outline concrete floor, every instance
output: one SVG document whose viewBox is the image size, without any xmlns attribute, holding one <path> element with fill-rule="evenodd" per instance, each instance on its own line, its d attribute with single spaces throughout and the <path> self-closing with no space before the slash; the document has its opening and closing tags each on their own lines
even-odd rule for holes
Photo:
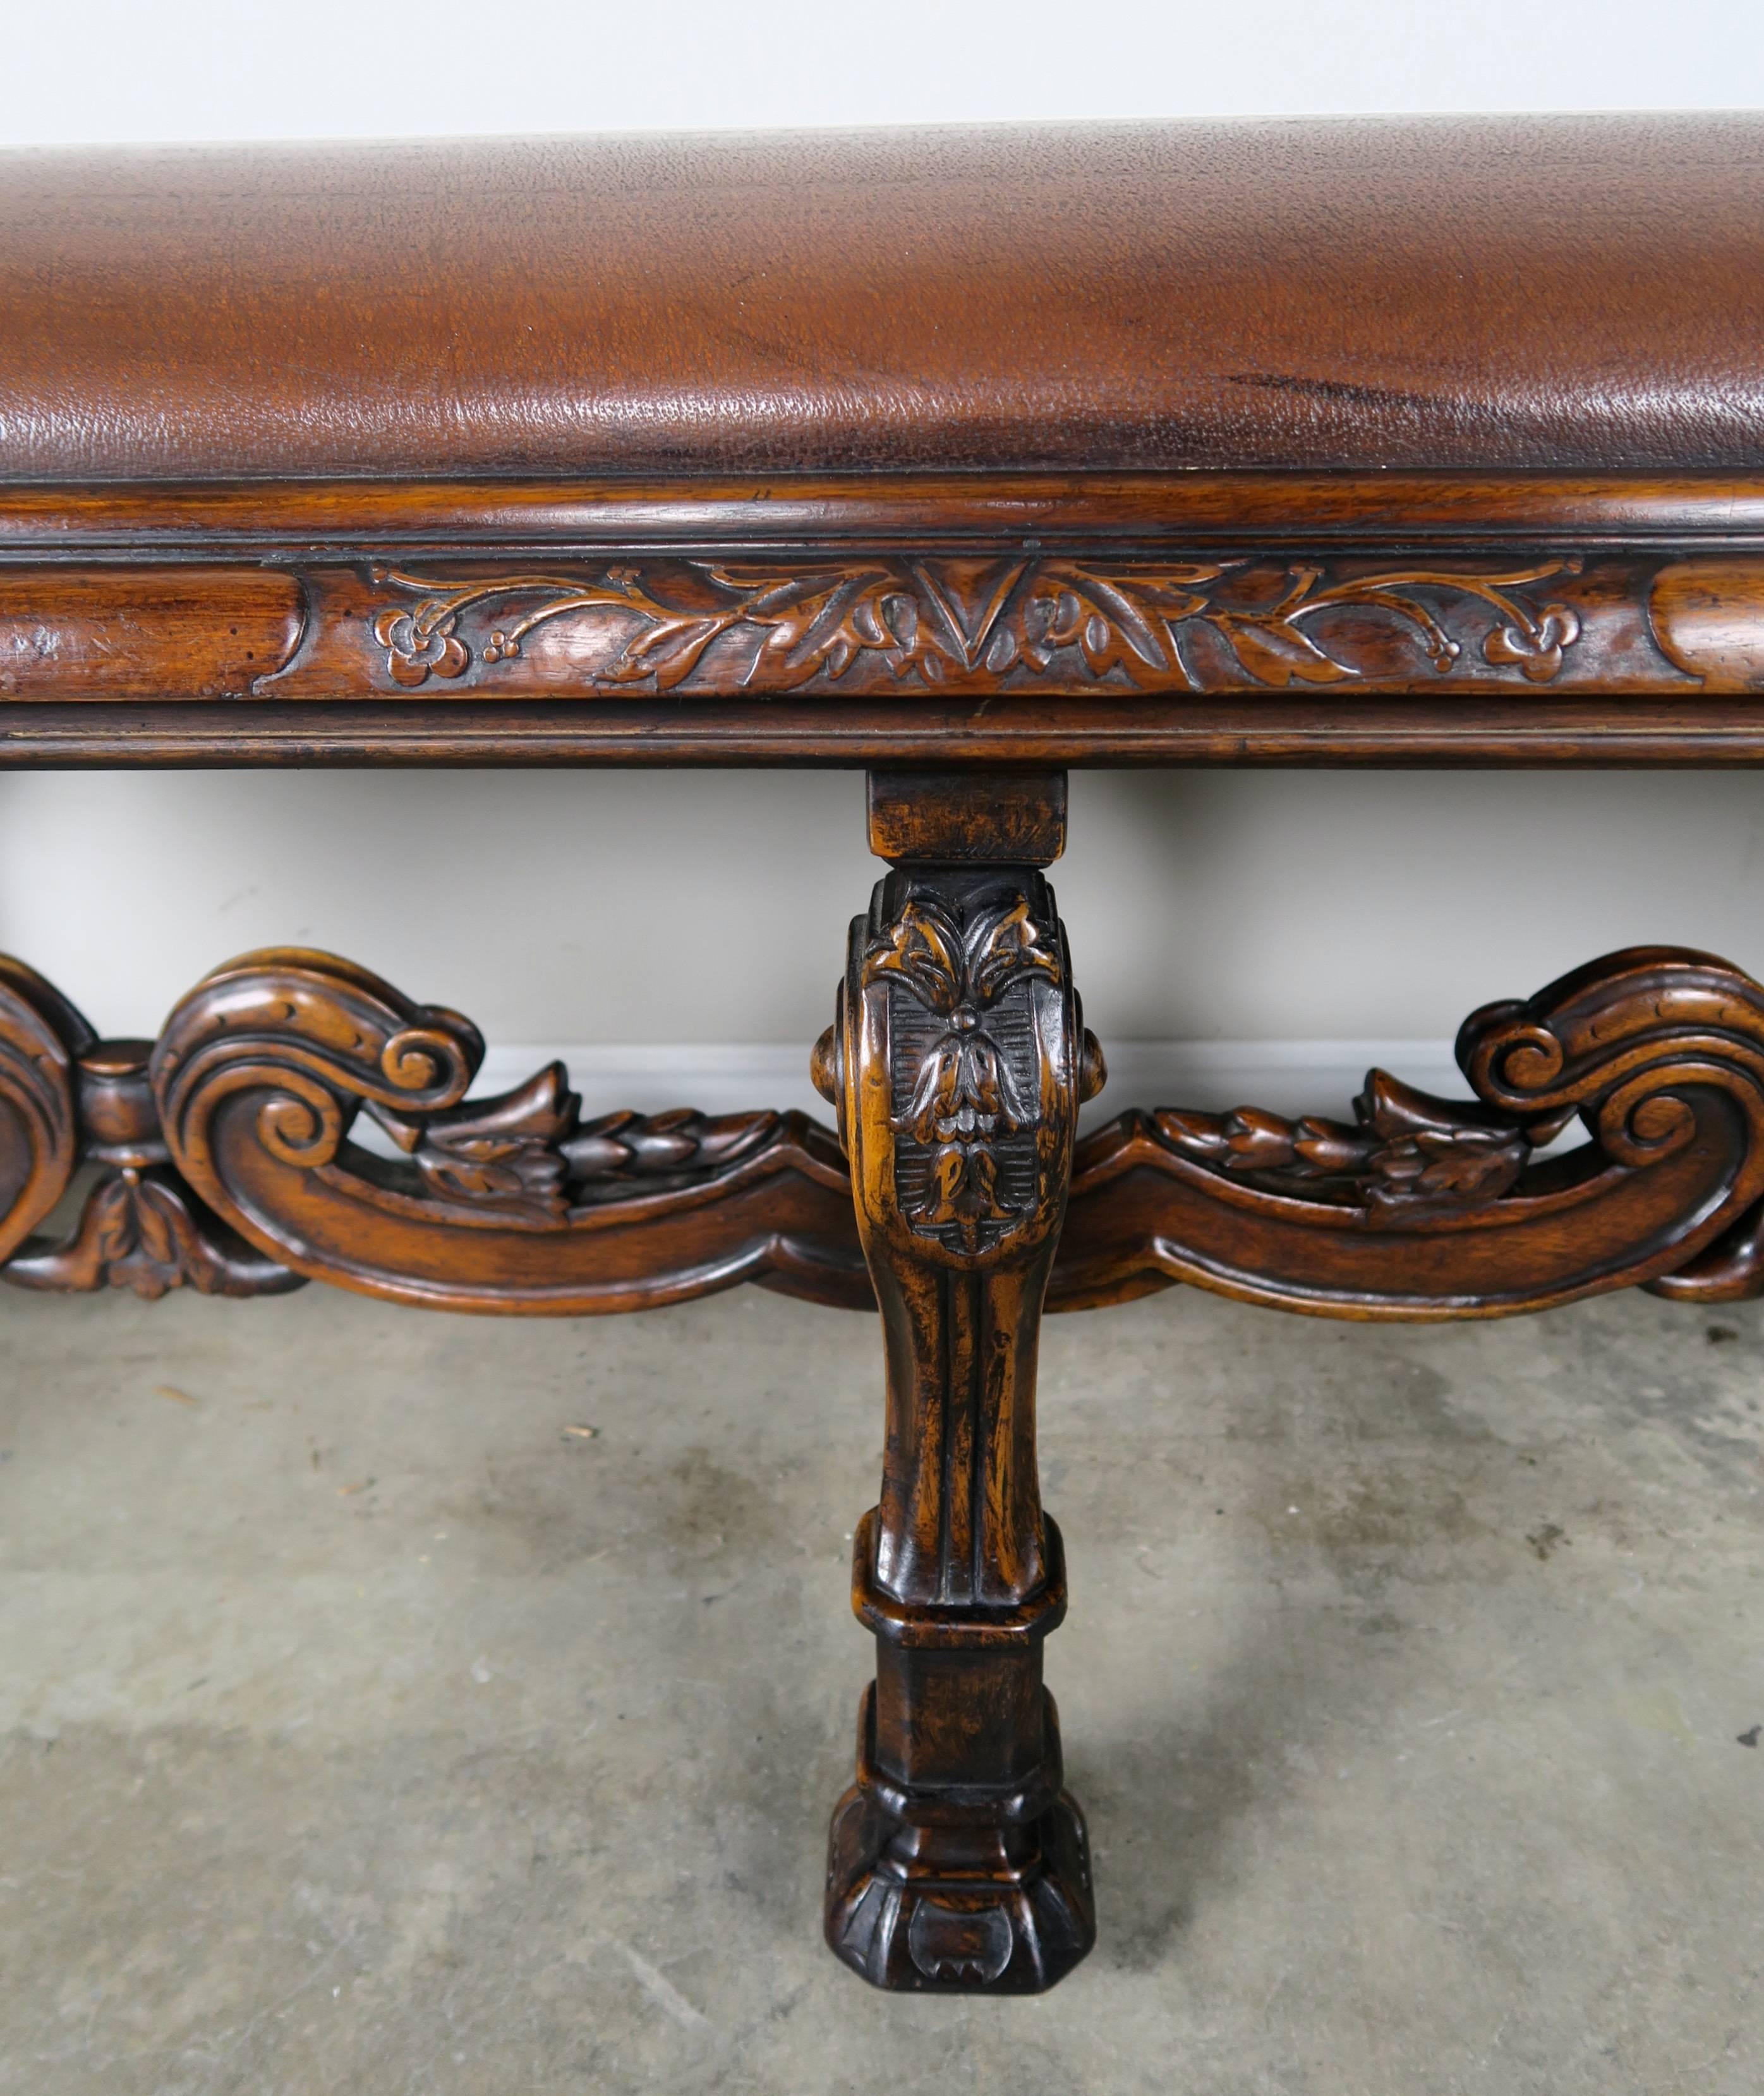
<svg viewBox="0 0 1764 2096">
<path fill-rule="evenodd" d="M 43 2096 L 407 2096 L 685 2092 L 1360 2096 L 1756 2096 L 1764 2077 L 1764 1304 L 1700 1315 L 1634 1295 L 1506 1325 L 1355 1330 L 1252 1312 L 1188 1292 L 1051 1323 L 1043 1356 L 1045 1491 L 1068 1536 L 1074 1600 L 1048 1662 L 1095 1849 L 1102 1941 L 1087 1965 L 1047 1998 L 1011 2002 L 880 1997 L 837 1967 L 817 1934 L 823 1825 L 848 1774 L 866 1645 L 846 1607 L 848 1534 L 875 1484 L 880 1382 L 872 1324 L 750 1291 L 640 1319 L 547 1325 L 428 1317 L 316 1290 L 273 1303 L 0 1298 L 0 2089 Z"/>
</svg>

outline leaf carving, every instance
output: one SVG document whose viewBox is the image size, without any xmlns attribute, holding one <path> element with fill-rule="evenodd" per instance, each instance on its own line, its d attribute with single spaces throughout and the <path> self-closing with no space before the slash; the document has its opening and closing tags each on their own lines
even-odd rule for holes
<svg viewBox="0 0 1764 2096">
<path fill-rule="evenodd" d="M 1421 1212 L 1449 1214 L 1484 1205 L 1504 1194 L 1517 1181 L 1538 1134 L 1494 1117 L 1476 1103 L 1439 1100 L 1375 1069 L 1356 1105 L 1353 1127 L 1312 1116 L 1290 1121 L 1250 1107 L 1217 1116 L 1161 1110 L 1152 1119 L 1169 1146 L 1227 1176 L 1254 1179 L 1276 1189 L 1335 1199 L 1364 1208 L 1372 1221 Z"/>
<path fill-rule="evenodd" d="M 1211 621 L 1226 640 L 1243 669 L 1258 682 L 1281 688 L 1295 681 L 1330 684 L 1350 679 L 1356 674 L 1351 668 L 1323 652 L 1295 623 L 1273 614 L 1220 611 Z"/>
<path fill-rule="evenodd" d="M 29 1240 L 20 1253 L 0 1269 L 0 1278 L 28 1290 L 82 1294 L 110 1287 L 130 1289 L 141 1300 L 156 1301 L 174 1289 L 187 1286 L 200 1294 L 241 1297 L 290 1292 L 303 1286 L 303 1278 L 256 1251 L 204 1206 L 168 1167 L 120 1168 L 102 1177 L 94 1186 L 71 1234 L 59 1244 L 42 1238 Z"/>
<path fill-rule="evenodd" d="M 931 1043 L 893 1073 L 897 1106 L 889 1119 L 894 1133 L 933 1151 L 923 1194 L 906 1207 L 917 1226 L 934 1234 L 953 1224 L 972 1249 L 982 1224 L 1010 1220 L 1015 1212 L 999 1194 L 997 1142 L 1037 1126 L 1042 1112 L 1039 1080 L 1026 1081 L 987 1019 L 1011 986 L 1034 977 L 1059 985 L 1062 963 L 1032 915 L 1027 894 L 1015 889 L 977 904 L 961 916 L 929 897 L 911 897 L 869 942 L 862 961 L 865 985 L 894 977 L 944 1024 Z"/>
<path fill-rule="evenodd" d="M 1199 689 L 1220 683 L 1219 667 L 1199 668 L 1182 635 L 1208 631 L 1242 678 L 1273 688 L 1351 682 L 1369 666 L 1337 627 L 1325 638 L 1310 628 L 1324 614 L 1370 612 L 1407 635 L 1434 672 L 1446 675 L 1464 658 L 1465 644 L 1444 622 L 1447 612 L 1478 605 L 1490 619 L 1480 653 L 1492 668 L 1517 667 L 1534 683 L 1553 679 L 1582 631 L 1578 614 L 1560 600 L 1535 606 L 1522 592 L 1533 583 L 1579 570 L 1577 557 L 1499 574 L 1434 566 L 1326 578 L 1322 566 L 1296 561 L 1270 572 L 1254 561 L 1105 561 L 1069 556 L 1009 560 L 879 557 L 792 566 L 754 561 L 623 561 L 579 577 L 522 574 L 452 583 L 378 568 L 374 582 L 417 600 L 379 609 L 370 624 L 391 680 L 409 689 L 515 660 L 535 628 L 582 614 L 609 624 L 612 636 L 588 676 L 596 685 L 674 692 L 703 677 L 710 688 L 792 692 L 818 683 L 836 684 L 867 659 L 929 689 L 996 690 L 1010 680 L 1072 675 L 1151 691 Z M 497 605 L 518 608 L 518 614 L 482 632 L 482 621 Z"/>
<path fill-rule="evenodd" d="M 563 1191 L 565 1164 L 555 1146 L 574 1120 L 577 1103 L 561 1063 L 553 1063 L 517 1089 L 487 1100 L 469 1102 L 423 1116 L 405 1116 L 381 1103 L 370 1101 L 367 1109 L 414 1163 L 428 1190 L 443 1199 L 471 1203 L 539 1222 L 561 1220 L 569 1207 Z"/>
</svg>

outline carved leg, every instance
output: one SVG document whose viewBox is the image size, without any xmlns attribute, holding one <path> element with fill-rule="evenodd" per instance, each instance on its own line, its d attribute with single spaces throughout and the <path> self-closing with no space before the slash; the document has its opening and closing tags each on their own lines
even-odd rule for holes
<svg viewBox="0 0 1764 2096">
<path fill-rule="evenodd" d="M 1056 1714 L 1042 1683 L 1041 1640 L 1062 1619 L 1066 1598 L 1059 1533 L 1039 1504 L 1033 1391 L 1039 1324 L 1066 1202 L 1077 1104 L 1101 1085 L 1101 1060 L 1083 1029 L 1051 894 L 1035 863 L 977 864 L 958 783 L 948 783 L 948 822 L 928 838 L 876 836 L 880 794 L 872 783 L 872 843 L 893 844 L 898 862 L 853 929 L 839 1020 L 816 1050 L 816 1080 L 839 1106 L 862 1243 L 882 1313 L 889 1389 L 882 1497 L 855 1532 L 854 1607 L 877 1640 L 877 1677 L 860 1705 L 857 1779 L 832 1821 L 825 1920 L 831 1947 L 871 1982 L 889 1988 L 1033 1991 L 1052 1985 L 1091 1946 L 1094 1919 L 1082 1818 L 1063 1789 Z M 919 858 L 914 848 L 968 844 L 967 862 Z"/>
</svg>

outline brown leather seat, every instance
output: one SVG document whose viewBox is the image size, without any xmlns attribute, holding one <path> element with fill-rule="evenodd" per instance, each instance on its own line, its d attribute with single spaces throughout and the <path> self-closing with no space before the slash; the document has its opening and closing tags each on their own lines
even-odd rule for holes
<svg viewBox="0 0 1764 2096">
<path fill-rule="evenodd" d="M 1764 118 L 1662 116 L 1125 126 L 113 152 L 23 151 L 0 157 L 0 474 L 16 479 L 338 474 L 704 473 L 936 467 L 1749 469 L 1764 465 Z"/>
</svg>

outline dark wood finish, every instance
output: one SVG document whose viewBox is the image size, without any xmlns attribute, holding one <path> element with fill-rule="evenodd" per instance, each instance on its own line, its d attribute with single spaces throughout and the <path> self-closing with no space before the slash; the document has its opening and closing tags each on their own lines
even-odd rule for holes
<svg viewBox="0 0 1764 2096">
<path fill-rule="evenodd" d="M 1338 1317 L 1434 1319 L 1509 1315 L 1667 1276 L 1692 1264 L 1753 1210 L 1764 1189 L 1764 989 L 1726 963 L 1696 953 L 1648 947 L 1611 956 L 1553 983 L 1526 1003 L 1491 1006 L 1465 1021 L 1457 1051 L 1477 1102 L 1443 1102 L 1372 1072 L 1352 1127 L 1318 1119 L 1290 1122 L 1245 1107 L 1227 1116 L 1129 1112 L 1087 1141 L 1077 1167 L 1058 1283 L 1063 1305 L 1119 1300 L 1141 1288 L 1181 1279 L 1247 1300 Z M 1578 1117 L 1592 1141 L 1563 1156 L 1532 1157 Z"/>
<path fill-rule="evenodd" d="M 877 1675 L 860 1709 L 858 1781 L 836 1811 L 830 1842 L 825 1928 L 834 1951 L 877 1985 L 919 1989 L 981 1985 L 1019 1992 L 1050 1985 L 1090 1947 L 1094 1928 L 1082 1817 L 1062 1788 L 1058 1726 L 1041 1679 L 1041 1641 L 1065 1612 L 1057 1535 L 1041 1508 L 1035 1452 L 1034 1386 L 1038 1325 L 1063 1219 L 1079 1101 L 1101 1082 L 1101 1060 L 1082 1030 L 1064 936 L 1044 880 L 1031 866 L 906 866 L 878 884 L 868 916 L 854 921 L 836 1028 L 816 1052 L 816 1079 L 835 1100 L 852 1172 L 859 1230 L 880 1307 L 889 1380 L 882 1497 L 855 1532 L 854 1606 L 877 1639 Z M 961 826 L 966 801 L 958 788 L 942 810 L 949 827 Z"/>
<path fill-rule="evenodd" d="M 1063 855 L 1067 836 L 1068 788 L 1063 772 L 1009 773 L 993 770 L 983 772 L 870 772 L 867 780 L 869 845 L 872 854 L 893 863 L 998 862 L 1045 867 Z"/>
<path fill-rule="evenodd" d="M 515 698 L 608 689 L 726 696 L 941 692 L 1068 692 L 1102 685 L 1155 693 L 1351 684 L 1372 690 L 1410 690 L 1447 675 L 1460 683 L 1588 682 L 1620 692 L 1682 688 L 1701 675 L 1697 642 L 1668 662 L 1648 636 L 1645 610 L 1653 561 L 1629 554 L 1591 564 L 1579 551 L 1504 562 L 1473 556 L 1391 561 L 1309 556 L 1196 557 L 1178 544 L 1167 553 L 1125 549 L 954 557 L 943 553 L 657 559 L 635 555 L 584 564 L 302 566 L 309 608 L 299 651 L 287 667 L 258 678 L 255 695 L 289 700 L 500 691 Z M 1667 606 L 1675 620 L 1694 626 L 1701 594 L 1720 593 L 1742 675 L 1750 633 L 1764 628 L 1764 564 L 1737 554 L 1680 581 Z"/>
<path fill-rule="evenodd" d="M 0 955 L 0 1261 L 14 1254 L 37 1223 L 47 1216 L 67 1191 L 79 1160 L 80 1144 L 76 1095 L 77 1059 L 94 1045 L 92 1030 L 81 1015 L 46 980 L 21 962 Z"/>
<path fill-rule="evenodd" d="M 461 1103 L 483 1053 L 476 1028 L 445 1008 L 415 1005 L 367 972 L 329 956 L 290 948 L 251 954 L 209 976 L 173 1011 L 151 1065 L 166 1144 L 179 1173 L 209 1208 L 260 1251 L 295 1273 L 393 1300 L 455 1310 L 573 1315 L 656 1305 L 753 1279 L 823 1300 L 867 1303 L 869 1286 L 843 1218 L 845 1177 L 831 1138 L 798 1114 L 617 1116 L 583 1124 L 559 1065 L 499 1098 Z M 404 1153 L 391 1162 L 348 1141 L 350 1128 L 365 1110 Z"/>
<path fill-rule="evenodd" d="M 1699 1304 L 1711 1304 L 1753 1299 L 1764 1293 L 1764 1203 L 1748 1210 L 1705 1250 L 1682 1267 L 1644 1284 L 1648 1291 L 1669 1299 Z"/>
<path fill-rule="evenodd" d="M 1091 548 L 1175 540 L 1198 546 L 1290 547 L 1297 529 L 1320 547 L 1434 548 L 1485 541 L 1552 549 L 1713 535 L 1754 549 L 1764 539 L 1764 458 L 1751 470 L 1650 469 L 1591 474 L 1561 469 L 1408 470 L 1026 471 L 1009 465 L 991 471 L 838 474 L 817 469 L 740 478 L 689 472 L 671 478 L 585 478 L 579 468 L 544 478 L 382 479 L 370 475 L 202 480 L 0 479 L 0 555 L 216 556 L 293 561 L 324 553 L 351 559 L 449 557 L 501 547 L 548 557 L 560 552 L 942 545 L 953 552 L 1037 549 L 1050 539 Z"/>
<path fill-rule="evenodd" d="M 1199 767 L 1753 767 L 1764 763 L 1764 693 L 1749 699 L 1695 698 L 1672 705 L 1612 699 L 1554 701 L 1546 711 L 1524 702 L 1465 699 L 1434 706 L 1343 696 L 1325 701 L 1261 696 L 1251 707 L 1229 699 L 919 701 L 907 715 L 891 703 L 629 705 L 452 702 L 443 708 L 322 705 L 0 705 L 0 768 L 265 767 L 810 766 Z"/>
<path fill-rule="evenodd" d="M 203 1294 L 240 1296 L 283 1293 L 303 1285 L 303 1277 L 261 1255 L 210 1212 L 171 1168 L 148 1078 L 151 1041 L 123 1040 L 94 1042 L 81 1053 L 75 1067 L 75 1103 L 82 1161 L 101 1167 L 72 1232 L 59 1242 L 31 1238 L 0 1269 L 0 1277 L 24 1288 L 84 1293 L 109 1286 L 130 1288 L 143 1299 L 155 1299 L 175 1287 L 189 1286 Z"/>
<path fill-rule="evenodd" d="M 160 1043 L 94 1041 L 85 1020 L 21 963 L 0 961 L 0 1259 L 17 1285 L 257 1294 L 317 1277 L 396 1301 L 485 1312 L 583 1314 L 680 1299 L 751 1278 L 830 1305 L 874 1307 L 845 1161 L 832 1133 L 797 1114 L 615 1113 L 587 1121 L 557 1064 L 496 1099 L 463 1099 L 482 1048 L 469 1020 L 411 1001 L 347 961 L 297 950 L 249 955 L 207 979 L 176 1009 Z M 1723 1301 L 1764 1291 L 1760 1091 L 1764 1086 L 1764 989 L 1723 961 L 1672 949 L 1641 949 L 1590 964 L 1520 1005 L 1491 1007 L 1467 1021 L 1459 1046 L 1474 1101 L 1431 1098 L 1374 1070 L 1351 1122 L 1130 1108 L 1080 1142 L 1046 1307 L 1055 1311 L 1120 1301 L 1179 1279 L 1277 1306 L 1349 1318 L 1500 1316 L 1635 1284 L 1684 1300 Z M 928 833 L 967 831 L 972 781 L 924 775 Z M 59 1245 L 32 1234 L 84 1164 L 99 1171 L 81 1222 Z M 834 1097 L 840 1062 L 831 1029 L 814 1058 L 817 1083 Z M 1539 1160 L 1535 1153 L 1578 1116 L 1589 1142 Z M 349 1139 L 365 1112 L 398 1153 L 390 1159 Z"/>
<path fill-rule="evenodd" d="M 1511 762 L 1755 760 L 1762 713 L 1729 701 L 1764 692 L 1764 557 L 1710 531 L 1666 543 L 1548 552 L 1509 541 L 1343 555 L 1293 537 L 1283 550 L 1071 539 L 1062 551 L 955 553 L 953 531 L 859 558 L 738 541 L 699 557 L 563 558 L 245 564 L 234 561 L 70 562 L 52 541 L 0 568 L 0 762 L 626 762 L 1071 764 L 1161 762 Z M 741 519 L 751 531 L 771 528 L 758 503 Z"/>
<path fill-rule="evenodd" d="M 130 1288 L 142 1299 L 155 1300 L 174 1288 L 187 1286 L 203 1295 L 242 1297 L 286 1293 L 304 1285 L 304 1278 L 258 1252 L 206 1210 L 173 1172 L 161 1168 L 124 1167 L 101 1176 L 92 1189 L 74 1230 L 59 1243 L 31 1238 L 0 1270 L 0 1277 L 22 1288 L 63 1293 L 90 1292 L 108 1286 Z"/>
<path fill-rule="evenodd" d="M 301 588 L 292 574 L 261 567 L 176 565 L 69 567 L 56 564 L 0 568 L 0 701 L 134 701 L 168 697 L 227 701 L 247 696 L 259 677 L 289 660 L 303 628 Z"/>
<path fill-rule="evenodd" d="M 956 556 L 944 543 L 898 553 L 783 555 L 760 548 L 690 559 L 622 551 L 609 559 L 249 565 L 18 563 L 0 570 L 0 701 L 269 699 L 282 702 L 567 699 L 572 696 L 891 701 L 902 732 L 927 698 L 1330 692 L 1358 695 L 1535 690 L 1539 711 L 1590 687 L 1610 697 L 1740 693 L 1764 687 L 1764 553 L 1675 546 L 1541 553 L 1513 546 L 1347 557 L 1298 543 L 1276 554 L 1142 543 Z"/>
<path fill-rule="evenodd" d="M 854 932 L 838 1017 L 813 1059 L 840 1138 L 797 1114 L 583 1116 L 557 1066 L 498 1098 L 468 1098 L 482 1045 L 470 1023 L 328 955 L 277 949 L 229 963 L 183 998 L 157 1041 L 105 1041 L 42 980 L 0 959 L 0 1273 L 20 1286 L 255 1295 L 318 1278 L 408 1303 L 492 1312 L 623 1311 L 753 1280 L 823 1302 L 880 1308 L 889 1392 L 881 1496 L 857 1530 L 854 1596 L 877 1654 L 830 1850 L 826 1929 L 837 1954 L 884 1986 L 1011 1991 L 1050 1985 L 1092 1941 L 1091 1887 L 1040 1652 L 1067 1605 L 1061 1546 L 1036 1482 L 1033 1373 L 1041 1314 L 1189 1281 L 1257 1302 L 1348 1318 L 1498 1316 L 1635 1283 L 1696 1304 L 1764 1293 L 1764 989 L 1720 961 L 1667 948 L 1621 954 L 1468 1021 L 1459 1046 L 1473 1101 L 1431 1099 L 1373 1072 L 1352 1122 L 1131 1108 L 1080 1144 L 1076 1111 L 1103 1080 L 1041 869 L 1065 845 L 1065 771 L 1076 765 L 1764 764 L 1764 383 L 1756 326 L 1764 262 L 1764 117 L 1169 126 L 0 156 L 0 765 L 812 764 L 867 769 L 871 848 L 894 867 Z M 84 1211 L 59 1241 L 43 1227 L 85 1172 Z M 1578 1115 L 1588 1141 L 1541 1155 Z"/>
</svg>

